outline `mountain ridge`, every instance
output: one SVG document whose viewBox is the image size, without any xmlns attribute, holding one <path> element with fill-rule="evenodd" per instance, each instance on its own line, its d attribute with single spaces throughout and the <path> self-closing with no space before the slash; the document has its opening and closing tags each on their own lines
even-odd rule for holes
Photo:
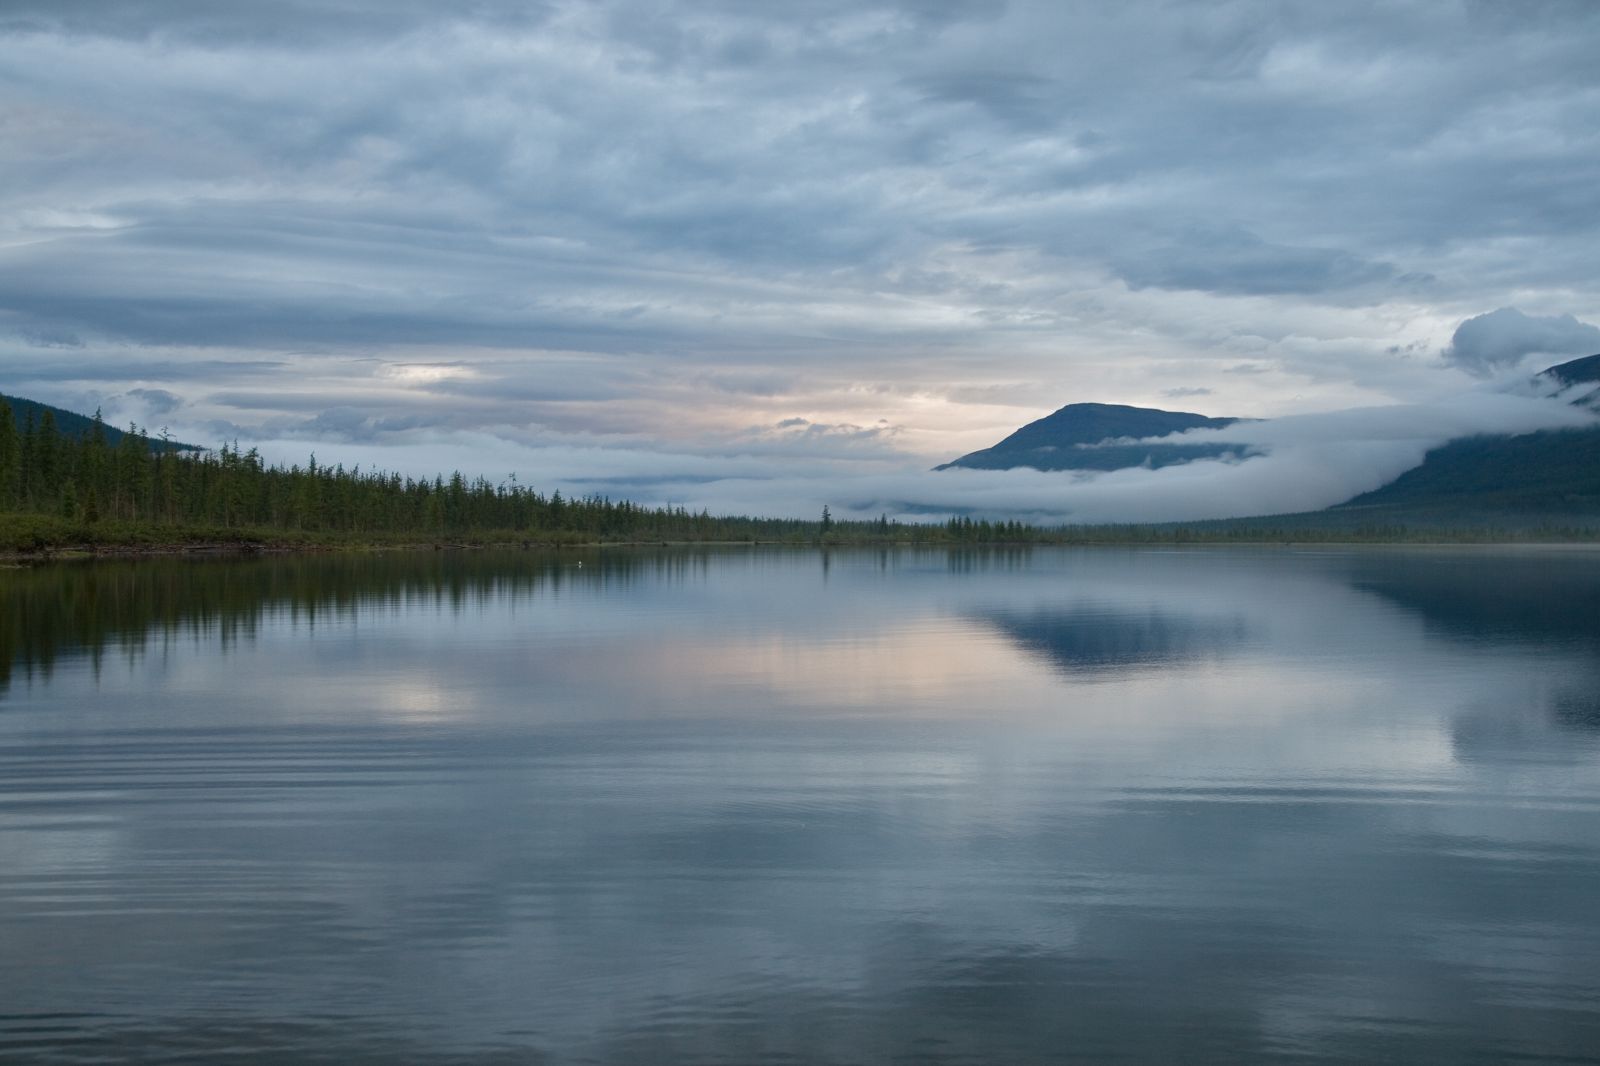
<svg viewBox="0 0 1600 1066">
<path fill-rule="evenodd" d="M 1024 425 L 993 446 L 969 453 L 932 469 L 943 470 L 954 468 L 998 470 L 1025 466 L 1044 471 L 1067 470 L 1110 470 L 1145 465 L 1153 468 L 1223 455 L 1239 448 L 1225 443 L 1189 444 L 1135 444 L 1131 442 L 1169 436 L 1196 428 L 1220 429 L 1242 420 L 1126 405 L 1085 402 L 1066 405 L 1046 417 Z"/>
<path fill-rule="evenodd" d="M 1567 386 L 1583 383 L 1600 383 L 1600 353 L 1579 358 L 1550 367 L 1541 372 L 1539 376 L 1552 378 Z"/>
</svg>

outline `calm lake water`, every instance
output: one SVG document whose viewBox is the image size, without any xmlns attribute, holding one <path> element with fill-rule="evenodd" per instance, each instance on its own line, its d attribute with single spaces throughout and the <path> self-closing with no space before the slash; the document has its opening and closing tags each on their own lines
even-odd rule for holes
<svg viewBox="0 0 1600 1066">
<path fill-rule="evenodd" d="M 1582 551 L 1322 550 L 750 551 L 460 554 L 83 564 L 0 571 L 0 1062 L 644 1063 L 1467 1062 L 1600 1061 L 1600 553 Z"/>
</svg>

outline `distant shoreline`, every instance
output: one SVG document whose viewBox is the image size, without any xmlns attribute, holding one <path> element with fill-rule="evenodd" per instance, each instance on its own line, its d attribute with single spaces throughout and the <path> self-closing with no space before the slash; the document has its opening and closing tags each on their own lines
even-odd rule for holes
<svg viewBox="0 0 1600 1066">
<path fill-rule="evenodd" d="M 1356 547 L 1470 548 L 1552 551 L 1600 550 L 1600 535 L 1587 531 L 1579 535 L 1550 537 L 1510 531 L 1468 530 L 1415 530 L 1389 537 L 1342 530 L 1198 531 L 1184 527 L 1159 534 L 1136 526 L 1123 537 L 1102 529 L 1022 540 L 958 542 L 933 537 L 880 539 L 830 536 L 825 538 L 716 540 L 654 539 L 607 540 L 513 536 L 425 538 L 319 534 L 296 538 L 235 536 L 130 541 L 77 541 L 28 547 L 10 545 L 0 548 L 0 564 L 14 565 L 89 560 L 243 557 L 403 552 L 556 551 L 657 548 L 931 549 L 974 550 L 1073 547 L 1215 548 L 1234 547 L 1349 548 Z"/>
</svg>

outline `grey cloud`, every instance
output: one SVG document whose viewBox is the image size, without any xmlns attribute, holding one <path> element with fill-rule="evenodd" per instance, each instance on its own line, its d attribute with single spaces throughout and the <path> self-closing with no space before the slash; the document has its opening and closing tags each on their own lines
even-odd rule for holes
<svg viewBox="0 0 1600 1066">
<path fill-rule="evenodd" d="M 1270 244 L 1255 234 L 1238 229 L 1226 231 L 1194 230 L 1179 243 L 1153 248 L 1137 256 L 1123 255 L 1116 260 L 1116 271 L 1135 289 L 1149 286 L 1172 289 L 1192 289 L 1224 293 L 1267 295 L 1325 293 L 1394 280 L 1397 272 L 1391 264 L 1376 262 L 1337 248 L 1303 247 Z"/>
<path fill-rule="evenodd" d="M 947 389 L 945 395 L 950 402 L 960 404 L 1009 406 L 1027 410 L 1037 407 L 1042 388 L 1039 383 L 1008 382 L 985 385 L 961 385 Z"/>
<path fill-rule="evenodd" d="M 149 416 L 158 416 L 171 413 L 181 407 L 183 402 L 180 397 L 166 390 L 151 388 L 131 389 L 126 395 L 140 403 Z"/>
<path fill-rule="evenodd" d="M 1455 329 L 1450 346 L 1442 353 L 1447 361 L 1475 375 L 1485 376 L 1497 369 L 1514 365 L 1528 355 L 1567 356 L 1600 353 L 1600 328 L 1580 321 L 1570 314 L 1555 316 L 1530 316 L 1513 307 L 1505 307 L 1465 320 Z"/>
<path fill-rule="evenodd" d="M 792 448 L 804 442 L 830 448 L 835 445 L 841 446 L 846 454 L 857 451 L 861 445 L 879 446 L 900 432 L 900 427 L 884 423 L 873 426 L 865 426 L 849 423 L 819 423 L 800 418 L 789 418 L 778 421 L 770 430 L 760 426 L 747 431 L 744 436 L 753 443 L 779 441 Z M 895 452 L 874 448 L 874 453 L 889 457 L 897 457 Z M 808 450 L 810 454 L 820 454 L 814 450 Z"/>
<path fill-rule="evenodd" d="M 205 398 L 207 402 L 242 411 L 278 411 L 304 409 L 324 409 L 327 404 L 327 396 L 319 393 L 273 392 L 262 390 L 252 390 L 240 392 L 220 392 L 208 394 Z"/>
<path fill-rule="evenodd" d="M 421 413 L 384 415 L 367 409 L 351 406 L 338 406 L 323 410 L 313 417 L 298 422 L 291 419 L 270 419 L 249 436 L 258 436 L 264 431 L 287 437 L 315 441 L 333 441 L 349 443 L 385 443 L 406 439 L 417 432 L 445 427 L 445 421 L 437 414 Z"/>
<path fill-rule="evenodd" d="M 56 388 L 58 383 L 92 381 L 111 387 L 139 381 L 202 382 L 210 380 L 238 381 L 277 376 L 290 365 L 286 360 L 238 358 L 233 359 L 152 357 L 142 352 L 122 350 L 111 352 L 101 349 L 95 353 L 68 357 L 55 352 L 43 357 L 37 353 L 0 352 L 0 371 L 11 381 Z"/>
<path fill-rule="evenodd" d="M 41 348 L 84 348 L 86 343 L 77 334 L 65 329 L 44 327 L 36 329 L 24 329 L 19 332 L 20 338 L 30 345 Z"/>
<path fill-rule="evenodd" d="M 335 407 L 323 411 L 304 425 L 303 429 L 308 433 L 319 436 L 328 435 L 353 439 L 364 435 L 369 425 L 369 419 L 365 412 L 349 407 Z"/>
<path fill-rule="evenodd" d="M 969 104 L 1005 124 L 1022 129 L 1042 129 L 1055 125 L 1063 117 L 1049 96 L 1053 83 L 1043 76 L 1006 71 L 975 71 L 960 73 L 944 73 L 910 80 L 908 86 L 927 100 L 944 103 Z"/>
<path fill-rule="evenodd" d="M 644 384 L 638 371 L 626 366 L 584 360 L 530 356 L 511 372 L 491 366 L 475 377 L 444 380 L 428 387 L 433 392 L 502 403 L 592 403 L 606 401 L 623 393 L 639 391 Z"/>
<path fill-rule="evenodd" d="M 800 409 L 826 423 L 901 421 L 912 406 L 829 409 L 867 394 L 1029 405 L 1116 362 L 1118 388 L 1148 396 L 1198 371 L 1155 369 L 1194 358 L 1276 369 L 1405 399 L 1428 390 L 1416 367 L 1371 355 L 1421 338 L 1370 335 L 1372 322 L 1428 322 L 1517 299 L 1556 307 L 1600 272 L 1600 158 L 1590 133 L 1599 28 L 1592 9 L 1551 3 L 1512 18 L 1494 5 L 1129 4 L 1103 10 L 1047 3 L 811 2 L 786 5 L 481 2 L 448 8 L 412 0 L 242 6 L 171 0 L 62 4 L 17 0 L 0 13 L 0 92 L 7 102 L 0 182 L 0 328 L 19 342 L 0 362 L 12 379 L 119 393 L 132 386 L 285 394 L 303 381 L 323 387 L 318 409 L 203 411 L 218 420 L 314 419 L 320 410 L 351 405 L 379 424 L 544 426 L 600 434 L 692 426 L 714 405 L 747 404 L 743 424 Z M 467 360 L 477 375 L 416 384 L 404 410 L 382 414 L 361 403 L 350 357 L 453 360 L 461 349 L 494 350 L 526 371 Z M 543 353 L 557 349 L 627 364 L 561 379 Z M 817 378 L 843 384 L 815 403 L 787 402 Z M 1263 398 L 1286 387 L 1265 372 L 1247 384 Z M 712 429 L 700 443 L 738 445 Z"/>
<path fill-rule="evenodd" d="M 1183 398 L 1207 396 L 1214 394 L 1212 389 L 1203 387 L 1177 387 L 1164 390 L 1162 395 L 1173 398 Z"/>
<path fill-rule="evenodd" d="M 60 30 L 77 35 L 102 35 L 138 39 L 155 37 L 213 44 L 244 41 L 304 45 L 335 40 L 369 40 L 415 29 L 418 24 L 441 23 L 460 16 L 427 0 L 343 0 L 335 5 L 311 0 L 284 0 L 270 5 L 215 3 L 204 0 L 78 0 L 66 5 L 46 0 L 9 0 L 0 16 L 0 32 Z M 474 19 L 511 28 L 527 28 L 547 19 L 552 7 L 534 0 L 471 4 L 464 11 Z"/>
<path fill-rule="evenodd" d="M 789 372 L 756 370 L 746 371 L 731 369 L 706 372 L 693 380 L 695 384 L 705 386 L 727 394 L 770 397 L 782 395 L 794 389 L 798 383 L 797 376 Z"/>
</svg>

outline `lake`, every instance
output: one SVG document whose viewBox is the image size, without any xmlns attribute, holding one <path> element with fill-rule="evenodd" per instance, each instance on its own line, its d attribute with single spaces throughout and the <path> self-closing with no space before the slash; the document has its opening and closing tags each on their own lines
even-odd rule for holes
<svg viewBox="0 0 1600 1066">
<path fill-rule="evenodd" d="M 725 550 L 451 553 L 77 563 L 0 571 L 0 1062 L 542 1063 L 1564 1062 L 1600 1060 L 1600 552 L 1526 549 Z"/>
</svg>

